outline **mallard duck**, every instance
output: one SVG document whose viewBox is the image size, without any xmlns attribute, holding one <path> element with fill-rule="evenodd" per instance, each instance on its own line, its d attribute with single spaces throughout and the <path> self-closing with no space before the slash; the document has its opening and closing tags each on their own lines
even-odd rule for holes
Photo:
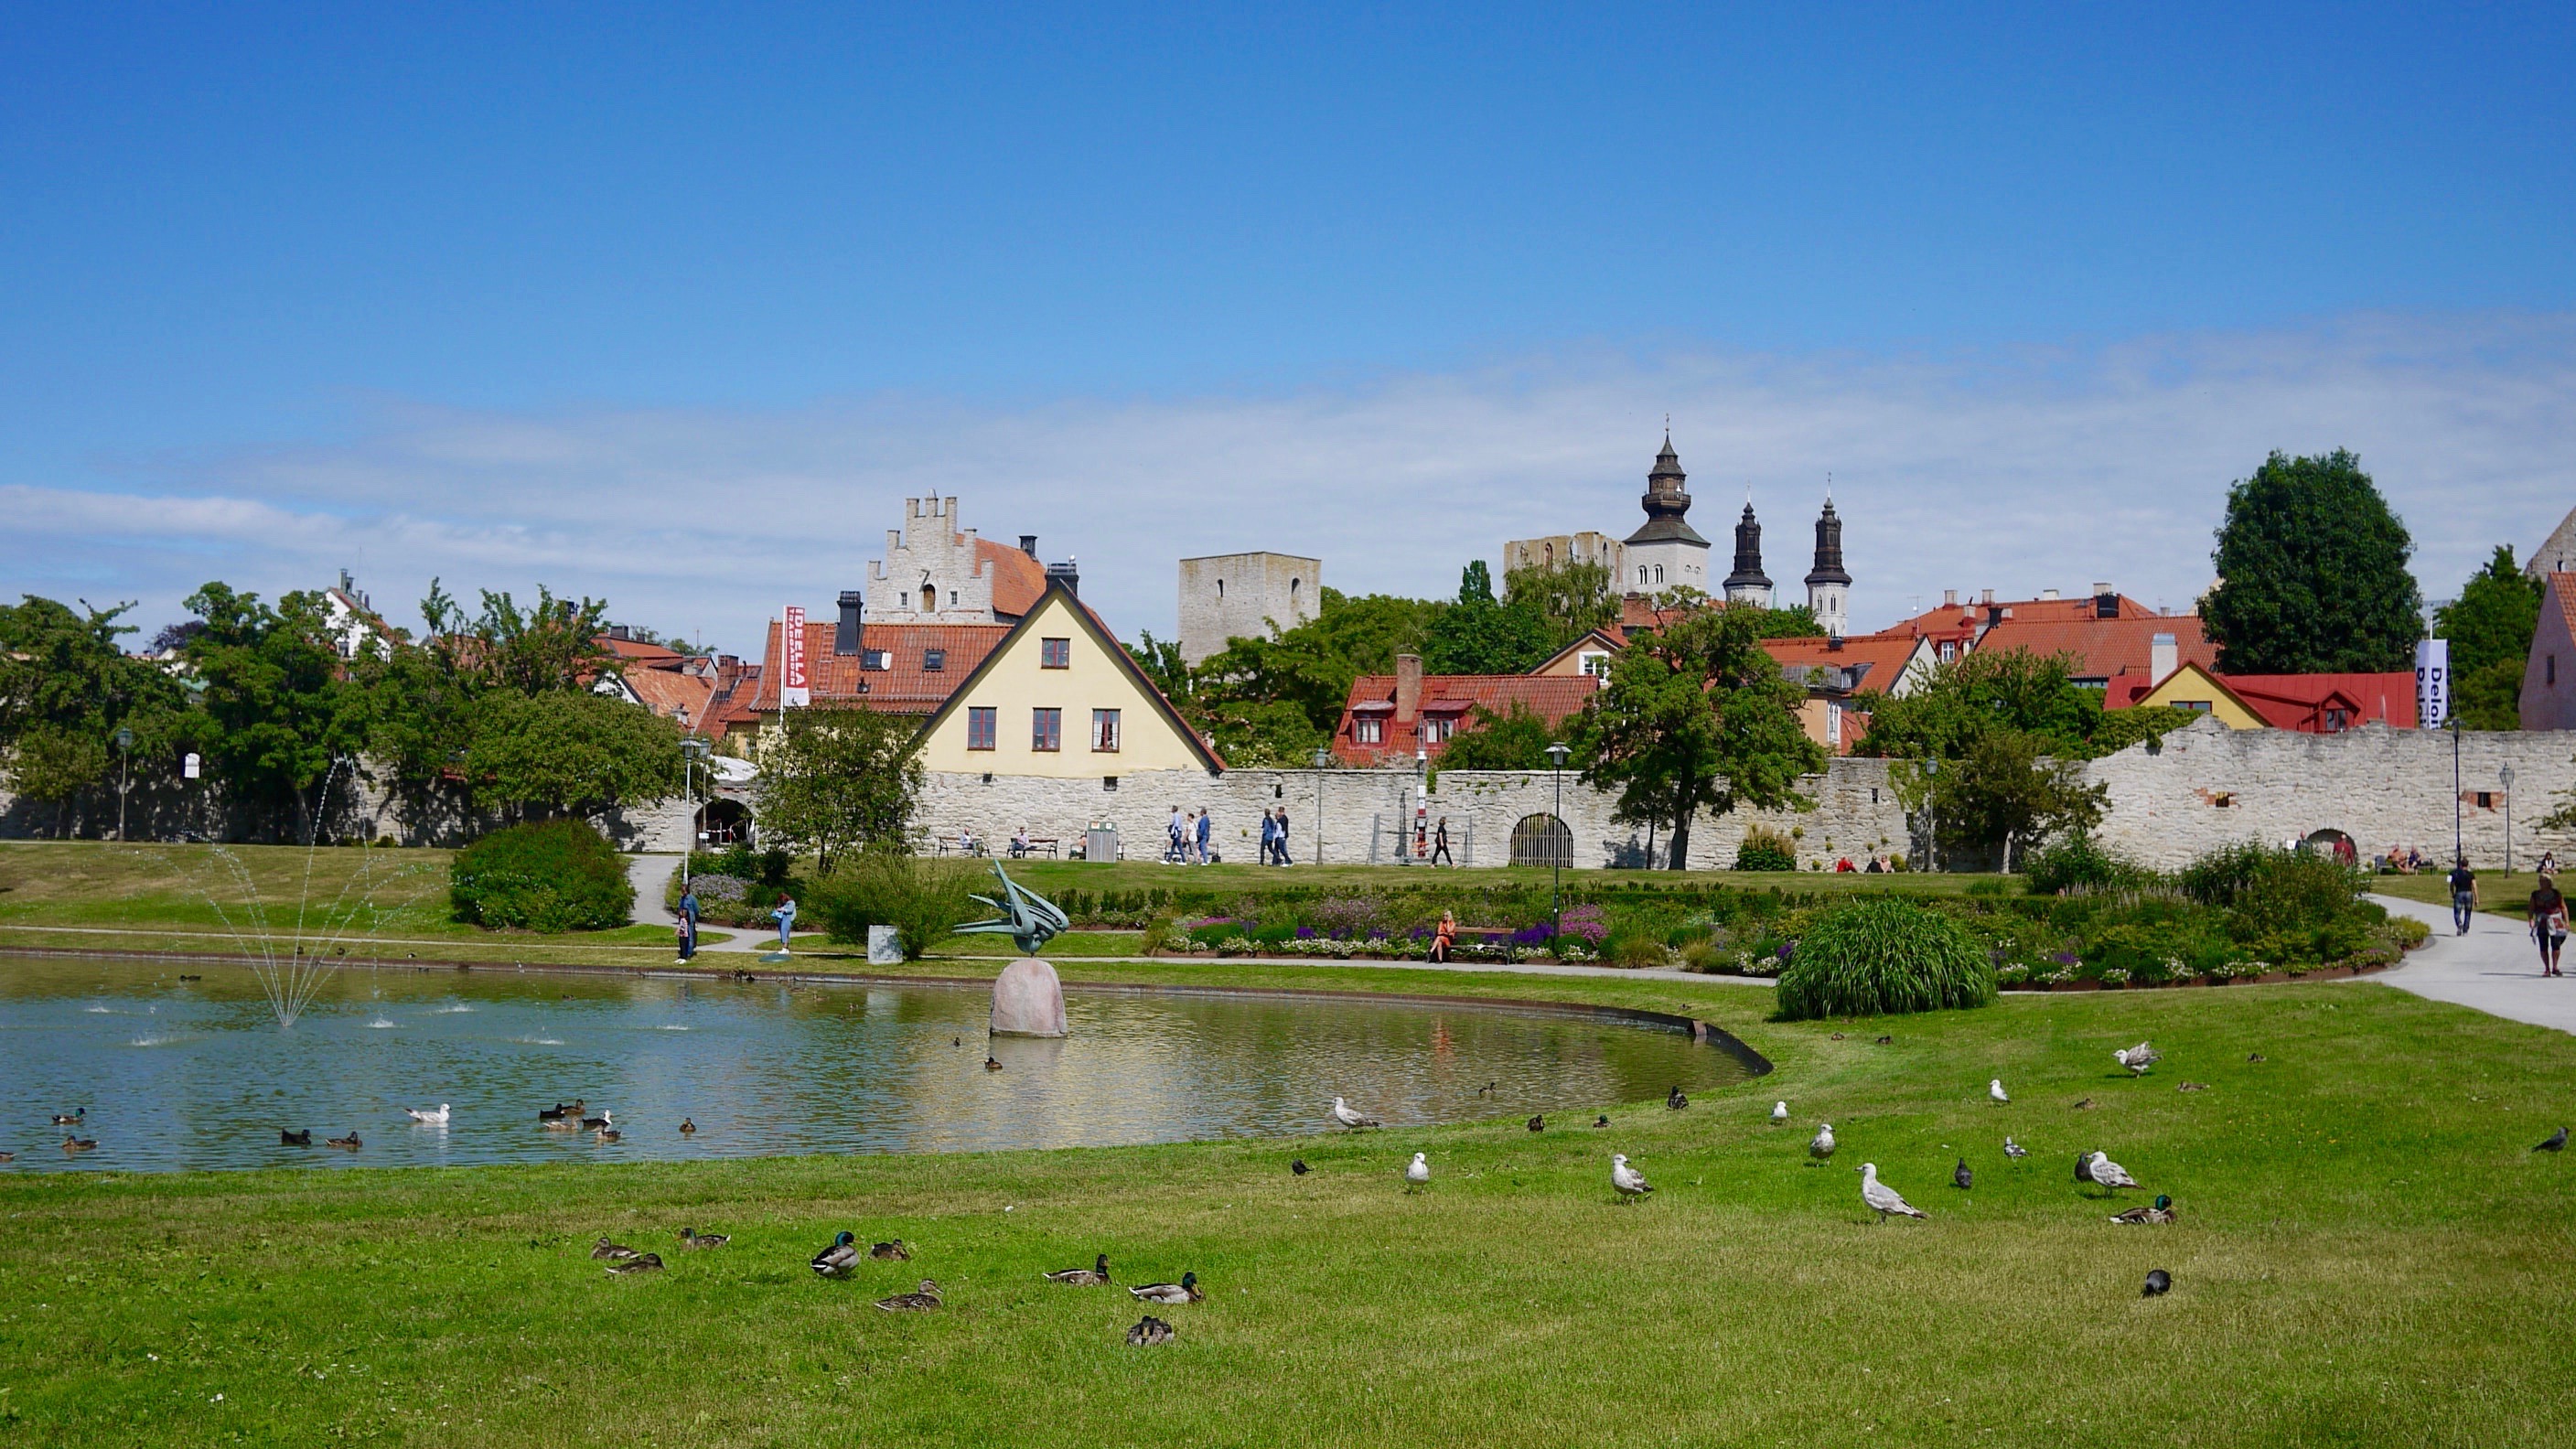
<svg viewBox="0 0 2576 1449">
<path fill-rule="evenodd" d="M 62 1150 L 69 1153 L 93 1150 L 98 1146 L 96 1139 L 79 1138 L 67 1135 L 62 1144 Z"/>
<path fill-rule="evenodd" d="M 1186 1271 L 1180 1283 L 1160 1283 L 1137 1286 L 1131 1286 L 1128 1290 L 1135 1299 L 1167 1305 L 1176 1305 L 1201 1301 L 1204 1297 L 1194 1271 Z"/>
<path fill-rule="evenodd" d="M 1596 1115 L 1596 1121 L 1593 1125 L 1595 1129 L 1606 1128 L 1611 1125 L 1610 1120 L 1605 1114 Z"/>
<path fill-rule="evenodd" d="M 892 1312 L 905 1311 L 931 1311 L 942 1307 L 942 1301 L 935 1281 L 926 1278 L 921 1280 L 917 1291 L 876 1300 L 874 1306 L 881 1310 Z"/>
<path fill-rule="evenodd" d="M 582 1130 L 597 1130 L 613 1127 L 613 1111 L 604 1108 L 602 1113 L 597 1117 L 584 1117 L 580 1119 L 579 1125 Z"/>
<path fill-rule="evenodd" d="M 450 1120 L 450 1109 L 448 1104 L 443 1103 L 435 1109 L 424 1109 L 404 1108 L 404 1113 L 417 1123 L 444 1125 Z"/>
<path fill-rule="evenodd" d="M 842 1275 L 859 1260 L 860 1254 L 855 1244 L 855 1234 L 844 1229 L 838 1233 L 831 1244 L 816 1254 L 810 1261 L 811 1267 L 819 1274 L 826 1277 Z"/>
<path fill-rule="evenodd" d="M 183 983 L 188 983 L 199 982 L 203 979 L 201 975 L 191 974 L 181 974 L 176 978 Z"/>
<path fill-rule="evenodd" d="M 577 1119 L 585 1107 L 585 1103 L 577 1100 L 569 1105 L 559 1101 L 553 1108 L 539 1110 L 538 1116 L 540 1120 L 549 1122 L 568 1118 Z"/>
<path fill-rule="evenodd" d="M 281 1145 L 310 1147 L 313 1143 L 310 1129 L 290 1132 L 280 1128 L 279 1137 Z"/>
<path fill-rule="evenodd" d="M 52 1124 L 58 1126 L 79 1126 L 85 1121 L 86 1107 L 83 1106 L 71 1114 L 55 1113 L 52 1117 Z"/>
<path fill-rule="evenodd" d="M 358 1133 L 354 1129 L 345 1136 L 326 1139 L 326 1145 L 339 1149 L 353 1152 L 362 1148 L 363 1143 Z"/>
<path fill-rule="evenodd" d="M 868 1255 L 871 1259 L 889 1261 L 909 1261 L 913 1255 L 904 1241 L 897 1239 L 871 1244 Z"/>
<path fill-rule="evenodd" d="M 2135 1207 L 2111 1216 L 2111 1221 L 2116 1223 L 2157 1225 L 2170 1223 L 2175 1220 L 2169 1195 L 2159 1194 L 2152 1205 Z"/>
<path fill-rule="evenodd" d="M 685 1118 L 677 1130 L 684 1135 L 692 1134 L 697 1130 L 692 1119 Z"/>
<path fill-rule="evenodd" d="M 1861 1192 L 1865 1205 L 1876 1211 L 1882 1224 L 1891 1213 L 1921 1219 L 1929 1215 L 1912 1207 L 1893 1189 L 1879 1182 L 1874 1163 L 1864 1163 L 1860 1170 L 1862 1178 Z"/>
<path fill-rule="evenodd" d="M 1543 1114 L 1535 1114 L 1528 1119 L 1525 1125 L 1529 1132 L 1538 1133 L 1544 1131 L 1544 1119 Z"/>
<path fill-rule="evenodd" d="M 542 1121 L 542 1129 L 552 1132 L 576 1132 L 581 1130 L 578 1122 L 569 1116 Z"/>
<path fill-rule="evenodd" d="M 1078 1268 L 1048 1272 L 1042 1275 L 1047 1281 L 1070 1286 L 1104 1286 L 1111 1282 L 1108 1261 L 1104 1253 L 1096 1256 L 1095 1265 L 1090 1268 Z"/>
<path fill-rule="evenodd" d="M 0 1163 L 13 1162 L 17 1154 L 13 1151 L 0 1151 Z"/>
<path fill-rule="evenodd" d="M 1630 1166 L 1628 1158 L 1623 1154 L 1613 1154 L 1611 1160 L 1611 1181 L 1615 1190 L 1625 1199 L 1634 1199 L 1650 1193 L 1654 1190 L 1642 1174 Z"/>
<path fill-rule="evenodd" d="M 679 1238 L 683 1245 L 691 1249 L 710 1249 L 722 1247 L 729 1242 L 729 1234 L 699 1234 L 691 1227 L 685 1227 L 679 1231 Z"/>
<path fill-rule="evenodd" d="M 590 1257 L 595 1260 L 628 1260 L 638 1256 L 637 1250 L 615 1242 L 603 1235 L 597 1241 L 590 1253 Z"/>
<path fill-rule="evenodd" d="M 595 1139 L 599 1142 L 605 1144 L 613 1144 L 622 1140 L 622 1132 L 612 1128 L 600 1128 L 595 1131 Z"/>
<path fill-rule="evenodd" d="M 1170 1323 L 1148 1315 L 1127 1331 L 1126 1342 L 1131 1345 L 1142 1346 L 1153 1346 L 1168 1343 L 1175 1336 L 1175 1330 Z"/>
<path fill-rule="evenodd" d="M 1665 1105 L 1672 1110 L 1682 1110 L 1688 1106 L 1689 1099 L 1680 1089 L 1677 1084 L 1670 1089 Z"/>
<path fill-rule="evenodd" d="M 1333 1100 L 1331 1113 L 1335 1121 L 1346 1129 L 1374 1128 L 1380 1125 L 1377 1119 L 1366 1117 L 1350 1107 L 1342 1097 L 1336 1096 Z"/>
<path fill-rule="evenodd" d="M 1003 1070 L 1003 1064 L 989 1054 L 982 1065 L 987 1072 L 998 1072 Z"/>
<path fill-rule="evenodd" d="M 610 1264 L 604 1270 L 610 1275 L 622 1275 L 661 1271 L 664 1265 L 658 1254 L 647 1252 L 636 1256 L 629 1260 Z"/>
</svg>

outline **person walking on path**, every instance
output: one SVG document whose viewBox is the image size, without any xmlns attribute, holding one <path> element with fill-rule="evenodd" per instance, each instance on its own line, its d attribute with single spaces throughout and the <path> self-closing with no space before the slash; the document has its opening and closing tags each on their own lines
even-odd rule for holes
<svg viewBox="0 0 2576 1449">
<path fill-rule="evenodd" d="M 770 914 L 778 924 L 779 938 L 778 955 L 789 955 L 790 936 L 797 913 L 797 904 L 791 895 L 781 892 L 777 905 Z"/>
<path fill-rule="evenodd" d="M 685 888 L 677 908 L 679 943 L 678 964 L 686 964 L 692 960 L 697 949 L 698 941 L 699 904 L 693 890 Z"/>
<path fill-rule="evenodd" d="M 1211 847 L 1212 817 L 1203 806 L 1197 813 L 1195 829 L 1196 863 L 1203 865 L 1212 863 Z"/>
<path fill-rule="evenodd" d="M 1444 909 L 1433 935 L 1430 959 L 1436 964 L 1446 964 L 1449 960 L 1456 933 L 1456 925 L 1453 914 L 1448 910 Z"/>
<path fill-rule="evenodd" d="M 1260 818 L 1259 850 L 1258 863 L 1265 866 L 1272 865 L 1276 834 L 1276 821 L 1265 809 Z"/>
<path fill-rule="evenodd" d="M 1276 812 L 1276 864 L 1285 867 L 1293 864 L 1290 852 L 1292 830 L 1287 810 L 1282 806 Z"/>
<path fill-rule="evenodd" d="M 2471 917 L 2478 904 L 2478 895 L 2475 877 L 2462 856 L 2447 877 L 2451 895 L 2455 934 L 2465 936 L 2469 932 Z"/>
<path fill-rule="evenodd" d="M 2554 886 L 2552 876 L 2540 875 L 2529 902 L 2530 929 L 2538 945 L 2544 976 L 2561 977 L 2560 957 L 2568 932 L 2568 909 L 2566 900 Z"/>
<path fill-rule="evenodd" d="M 1434 836 L 1434 846 L 1429 862 L 1435 866 L 1446 863 L 1454 867 L 1456 863 L 1450 852 L 1448 827 L 1446 817 L 1442 816 L 1438 820 Z"/>
</svg>

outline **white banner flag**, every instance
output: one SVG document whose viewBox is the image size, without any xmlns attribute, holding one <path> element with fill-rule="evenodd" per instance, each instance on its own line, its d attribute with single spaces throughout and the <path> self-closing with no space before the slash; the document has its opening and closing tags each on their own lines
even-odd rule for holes
<svg viewBox="0 0 2576 1449">
<path fill-rule="evenodd" d="M 807 668 L 805 612 L 801 606 L 790 605 L 784 608 L 781 647 L 781 676 L 780 703 L 782 708 L 810 706 Z"/>
<path fill-rule="evenodd" d="M 2436 729 L 2443 727 L 2449 719 L 2450 685 L 2448 666 L 2447 639 L 2426 639 L 2418 642 L 2416 653 L 2416 695 L 2420 729 Z"/>
</svg>

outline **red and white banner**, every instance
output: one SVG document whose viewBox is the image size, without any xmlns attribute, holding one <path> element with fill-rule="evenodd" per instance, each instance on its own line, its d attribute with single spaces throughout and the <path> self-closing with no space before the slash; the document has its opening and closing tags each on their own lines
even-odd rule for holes
<svg viewBox="0 0 2576 1449">
<path fill-rule="evenodd" d="M 781 708 L 811 706 L 807 669 L 805 612 L 801 606 L 790 605 L 784 608 L 781 648 L 782 671 L 780 700 Z"/>
</svg>

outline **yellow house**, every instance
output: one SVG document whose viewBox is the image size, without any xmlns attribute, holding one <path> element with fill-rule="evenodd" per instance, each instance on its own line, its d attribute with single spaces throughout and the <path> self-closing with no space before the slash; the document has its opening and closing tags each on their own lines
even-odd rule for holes
<svg viewBox="0 0 2576 1449">
<path fill-rule="evenodd" d="M 1051 580 L 1044 594 L 927 721 L 920 734 L 919 759 L 929 771 L 1110 781 L 1137 772 L 1195 769 L 1221 774 L 1225 764 L 1180 716 L 1097 618 L 1060 580 Z"/>
<path fill-rule="evenodd" d="M 2222 681 L 2196 664 L 2184 663 L 2165 678 L 2130 701 L 2130 707 L 2171 706 L 2210 714 L 2232 729 L 2258 729 L 2270 727 L 2267 721 Z"/>
</svg>

